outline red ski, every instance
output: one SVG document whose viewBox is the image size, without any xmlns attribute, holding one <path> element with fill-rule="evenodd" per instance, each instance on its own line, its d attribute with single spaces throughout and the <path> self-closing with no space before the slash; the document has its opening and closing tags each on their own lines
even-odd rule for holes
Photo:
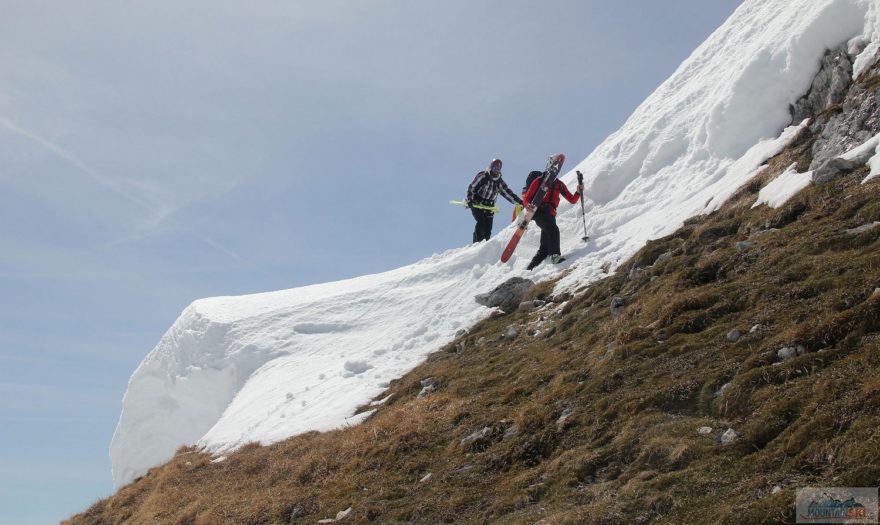
<svg viewBox="0 0 880 525">
<path fill-rule="evenodd" d="M 561 153 L 549 158 L 547 167 L 544 172 L 544 180 L 533 197 L 530 202 L 531 210 L 526 209 L 522 216 L 522 219 L 510 240 L 504 250 L 501 256 L 501 262 L 506 262 L 510 259 L 534 214 L 537 207 L 541 202 L 554 183 L 565 160 L 565 155 Z"/>
</svg>

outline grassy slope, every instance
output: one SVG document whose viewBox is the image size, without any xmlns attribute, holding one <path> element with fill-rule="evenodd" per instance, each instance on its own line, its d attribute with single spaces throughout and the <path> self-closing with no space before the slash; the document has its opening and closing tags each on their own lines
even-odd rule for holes
<svg viewBox="0 0 880 525">
<path fill-rule="evenodd" d="M 760 187 L 793 162 L 807 163 L 811 138 L 807 132 L 716 214 L 694 219 L 673 235 L 650 243 L 613 275 L 570 297 L 560 297 L 541 310 L 488 319 L 389 388 L 393 397 L 363 425 L 330 433 L 301 435 L 269 447 L 249 446 L 219 464 L 190 448 L 67 523 L 287 524 L 294 509 L 304 516 L 297 522 L 314 523 L 352 505 L 347 523 L 620 523 L 793 523 L 794 490 L 804 485 L 873 486 L 880 484 L 880 319 L 880 228 L 851 236 L 842 230 L 880 220 L 879 179 L 863 186 L 864 168 L 827 185 L 805 189 L 781 209 L 750 208 Z M 784 362 L 776 356 L 779 348 L 802 345 L 807 353 Z M 440 383 L 436 393 L 417 399 L 421 380 L 431 376 Z M 753 246 L 739 251 L 734 244 L 769 226 L 779 229 L 753 238 Z M 720 445 L 719 435 L 730 427 L 742 434 L 734 444 Z M 615 319 L 608 308 L 613 297 L 625 298 L 626 309 Z M 461 439 L 485 427 L 487 436 L 464 446 Z M 512 323 L 521 334 L 512 341 L 501 336 Z M 735 343 L 725 337 L 735 327 L 745 334 Z M 533 292 L 540 297 L 553 289 L 547 282 Z M 714 428 L 710 436 L 696 433 L 702 425 Z M 672 256 L 656 265 L 657 256 L 668 252 Z"/>
</svg>

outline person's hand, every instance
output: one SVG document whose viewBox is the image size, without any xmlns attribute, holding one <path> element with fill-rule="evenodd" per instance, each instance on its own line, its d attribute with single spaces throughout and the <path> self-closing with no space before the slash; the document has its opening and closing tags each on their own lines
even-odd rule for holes
<svg viewBox="0 0 880 525">
<path fill-rule="evenodd" d="M 465 204 L 466 208 L 471 209 L 472 205 L 471 201 L 465 201 Z"/>
<path fill-rule="evenodd" d="M 581 194 L 583 194 L 584 187 L 583 184 L 578 184 L 577 188 L 577 192 Z"/>
<path fill-rule="evenodd" d="M 536 207 L 532 204 L 527 204 L 525 207 L 527 211 L 532 212 L 534 212 L 535 208 Z"/>
</svg>

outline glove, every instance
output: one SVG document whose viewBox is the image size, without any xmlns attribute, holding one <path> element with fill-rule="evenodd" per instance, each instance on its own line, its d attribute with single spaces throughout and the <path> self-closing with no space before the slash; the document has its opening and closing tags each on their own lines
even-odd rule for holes
<svg viewBox="0 0 880 525">
<path fill-rule="evenodd" d="M 466 201 L 465 202 L 466 208 L 471 209 L 472 207 L 472 202 L 468 200 Z"/>
<path fill-rule="evenodd" d="M 577 189 L 577 193 L 581 194 L 582 196 L 584 188 L 583 184 L 578 184 Z"/>
</svg>

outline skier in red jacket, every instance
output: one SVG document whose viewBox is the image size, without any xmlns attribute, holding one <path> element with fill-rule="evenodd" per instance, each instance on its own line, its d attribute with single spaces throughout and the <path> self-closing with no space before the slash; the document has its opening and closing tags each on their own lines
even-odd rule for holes
<svg viewBox="0 0 880 525">
<path fill-rule="evenodd" d="M 571 193 L 563 182 L 557 179 L 539 204 L 532 220 L 541 228 L 540 248 L 527 267 L 531 271 L 550 255 L 551 263 L 558 264 L 565 260 L 561 255 L 560 240 L 560 232 L 556 222 L 557 207 L 560 201 L 560 196 L 564 196 L 570 203 L 575 204 L 582 197 L 583 187 L 580 183 L 575 194 Z M 523 199 L 527 203 L 531 201 L 544 179 L 545 174 L 532 181 Z"/>
</svg>

